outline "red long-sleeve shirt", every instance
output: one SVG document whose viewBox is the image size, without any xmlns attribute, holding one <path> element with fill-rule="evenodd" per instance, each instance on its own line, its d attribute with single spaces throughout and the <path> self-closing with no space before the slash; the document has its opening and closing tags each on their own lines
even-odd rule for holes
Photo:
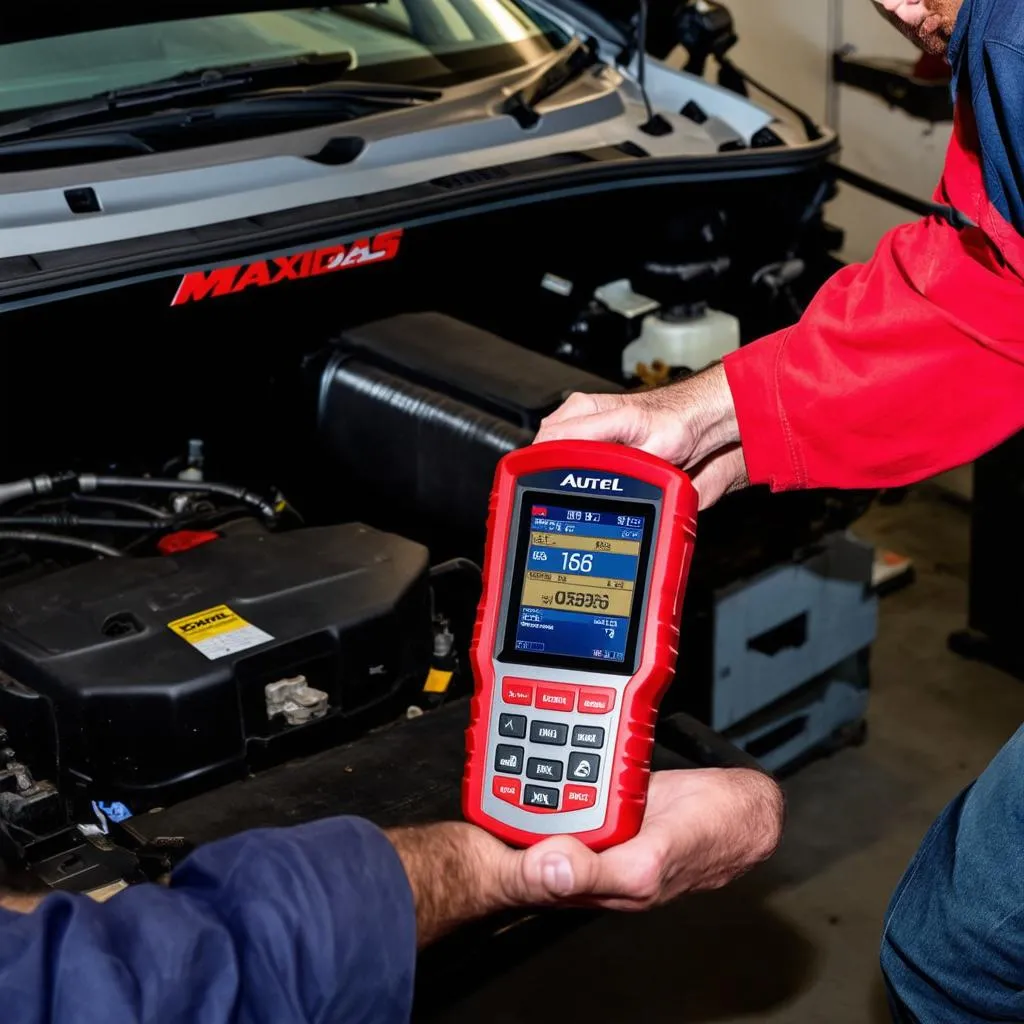
<svg viewBox="0 0 1024 1024">
<path fill-rule="evenodd" d="M 845 267 L 821 289 L 798 324 L 731 354 L 725 361 L 751 483 L 769 483 L 774 490 L 826 487 L 871 489 L 906 485 L 969 462 L 1024 427 L 1024 240 L 986 197 L 977 130 L 971 109 L 961 101 L 936 201 L 955 207 L 979 226 L 958 231 L 936 216 L 888 232 L 869 263 Z"/>
</svg>

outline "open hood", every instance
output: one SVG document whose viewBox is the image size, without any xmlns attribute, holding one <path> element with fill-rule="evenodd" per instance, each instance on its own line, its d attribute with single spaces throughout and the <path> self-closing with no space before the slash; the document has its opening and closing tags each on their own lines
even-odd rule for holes
<svg viewBox="0 0 1024 1024">
<path fill-rule="evenodd" d="M 309 7 L 309 4 L 290 4 L 285 0 L 151 0 L 141 3 L 130 0 L 101 0 L 97 3 L 76 5 L 18 4 L 13 10 L 9 4 L 0 16 L 0 44 L 155 22 L 272 10 Z M 365 4 L 373 0 L 335 0 L 335 6 Z"/>
</svg>

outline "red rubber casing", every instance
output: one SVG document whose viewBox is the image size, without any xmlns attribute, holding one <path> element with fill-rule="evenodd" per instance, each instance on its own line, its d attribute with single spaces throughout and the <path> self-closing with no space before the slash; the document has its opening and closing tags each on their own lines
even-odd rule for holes
<svg viewBox="0 0 1024 1024">
<path fill-rule="evenodd" d="M 484 586 L 472 639 L 471 659 L 475 682 L 470 725 L 466 734 L 467 754 L 462 793 L 464 817 L 509 844 L 522 847 L 550 838 L 506 825 L 483 811 L 483 794 L 488 772 L 487 743 L 496 680 L 493 664 L 515 507 L 517 481 L 522 477 L 554 470 L 580 470 L 619 474 L 656 486 L 663 492 L 662 510 L 652 548 L 646 622 L 638 646 L 638 669 L 625 689 L 619 728 L 615 743 L 606 818 L 602 827 L 586 832 L 572 832 L 572 812 L 551 812 L 564 814 L 567 834 L 571 834 L 596 852 L 620 844 L 637 835 L 645 812 L 655 725 L 660 703 L 673 678 L 679 649 L 679 630 L 684 594 L 695 545 L 698 497 L 687 475 L 670 464 L 632 448 L 596 442 L 573 441 L 543 443 L 511 452 L 499 462 L 490 501 L 483 576 Z"/>
</svg>

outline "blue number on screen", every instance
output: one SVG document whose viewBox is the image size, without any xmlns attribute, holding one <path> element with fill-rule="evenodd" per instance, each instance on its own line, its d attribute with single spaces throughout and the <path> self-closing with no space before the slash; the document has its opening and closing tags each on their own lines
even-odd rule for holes
<svg viewBox="0 0 1024 1024">
<path fill-rule="evenodd" d="M 562 568 L 567 571 L 589 573 L 593 571 L 593 555 L 589 554 L 584 555 L 579 552 L 562 552 Z"/>
</svg>

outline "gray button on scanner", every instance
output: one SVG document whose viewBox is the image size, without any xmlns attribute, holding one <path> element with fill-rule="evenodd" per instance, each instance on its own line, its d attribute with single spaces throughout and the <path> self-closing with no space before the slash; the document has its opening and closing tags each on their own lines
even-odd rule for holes
<svg viewBox="0 0 1024 1024">
<path fill-rule="evenodd" d="M 516 715 L 503 713 L 499 715 L 498 730 L 500 736 L 512 738 L 524 739 L 526 735 L 527 719 L 525 715 Z"/>
<path fill-rule="evenodd" d="M 535 720 L 531 723 L 530 736 L 531 741 L 537 743 L 562 746 L 566 745 L 568 737 L 568 725 Z"/>
<path fill-rule="evenodd" d="M 496 772 L 510 774 L 521 775 L 523 771 L 524 748 L 517 746 L 498 744 L 496 750 L 494 768 Z"/>
<path fill-rule="evenodd" d="M 605 738 L 605 732 L 604 728 L 586 725 L 578 725 L 573 728 L 572 741 L 572 746 L 599 749 L 603 746 Z"/>
<path fill-rule="evenodd" d="M 598 777 L 601 757 L 597 754 L 578 752 L 570 753 L 568 764 L 567 781 L 572 782 L 596 782 Z"/>
<path fill-rule="evenodd" d="M 559 801 L 559 791 L 556 789 L 526 785 L 523 804 L 526 806 L 541 807 L 552 809 L 557 809 Z"/>
<path fill-rule="evenodd" d="M 555 782 L 561 781 L 563 772 L 563 762 L 530 757 L 527 762 L 527 778 Z"/>
</svg>

